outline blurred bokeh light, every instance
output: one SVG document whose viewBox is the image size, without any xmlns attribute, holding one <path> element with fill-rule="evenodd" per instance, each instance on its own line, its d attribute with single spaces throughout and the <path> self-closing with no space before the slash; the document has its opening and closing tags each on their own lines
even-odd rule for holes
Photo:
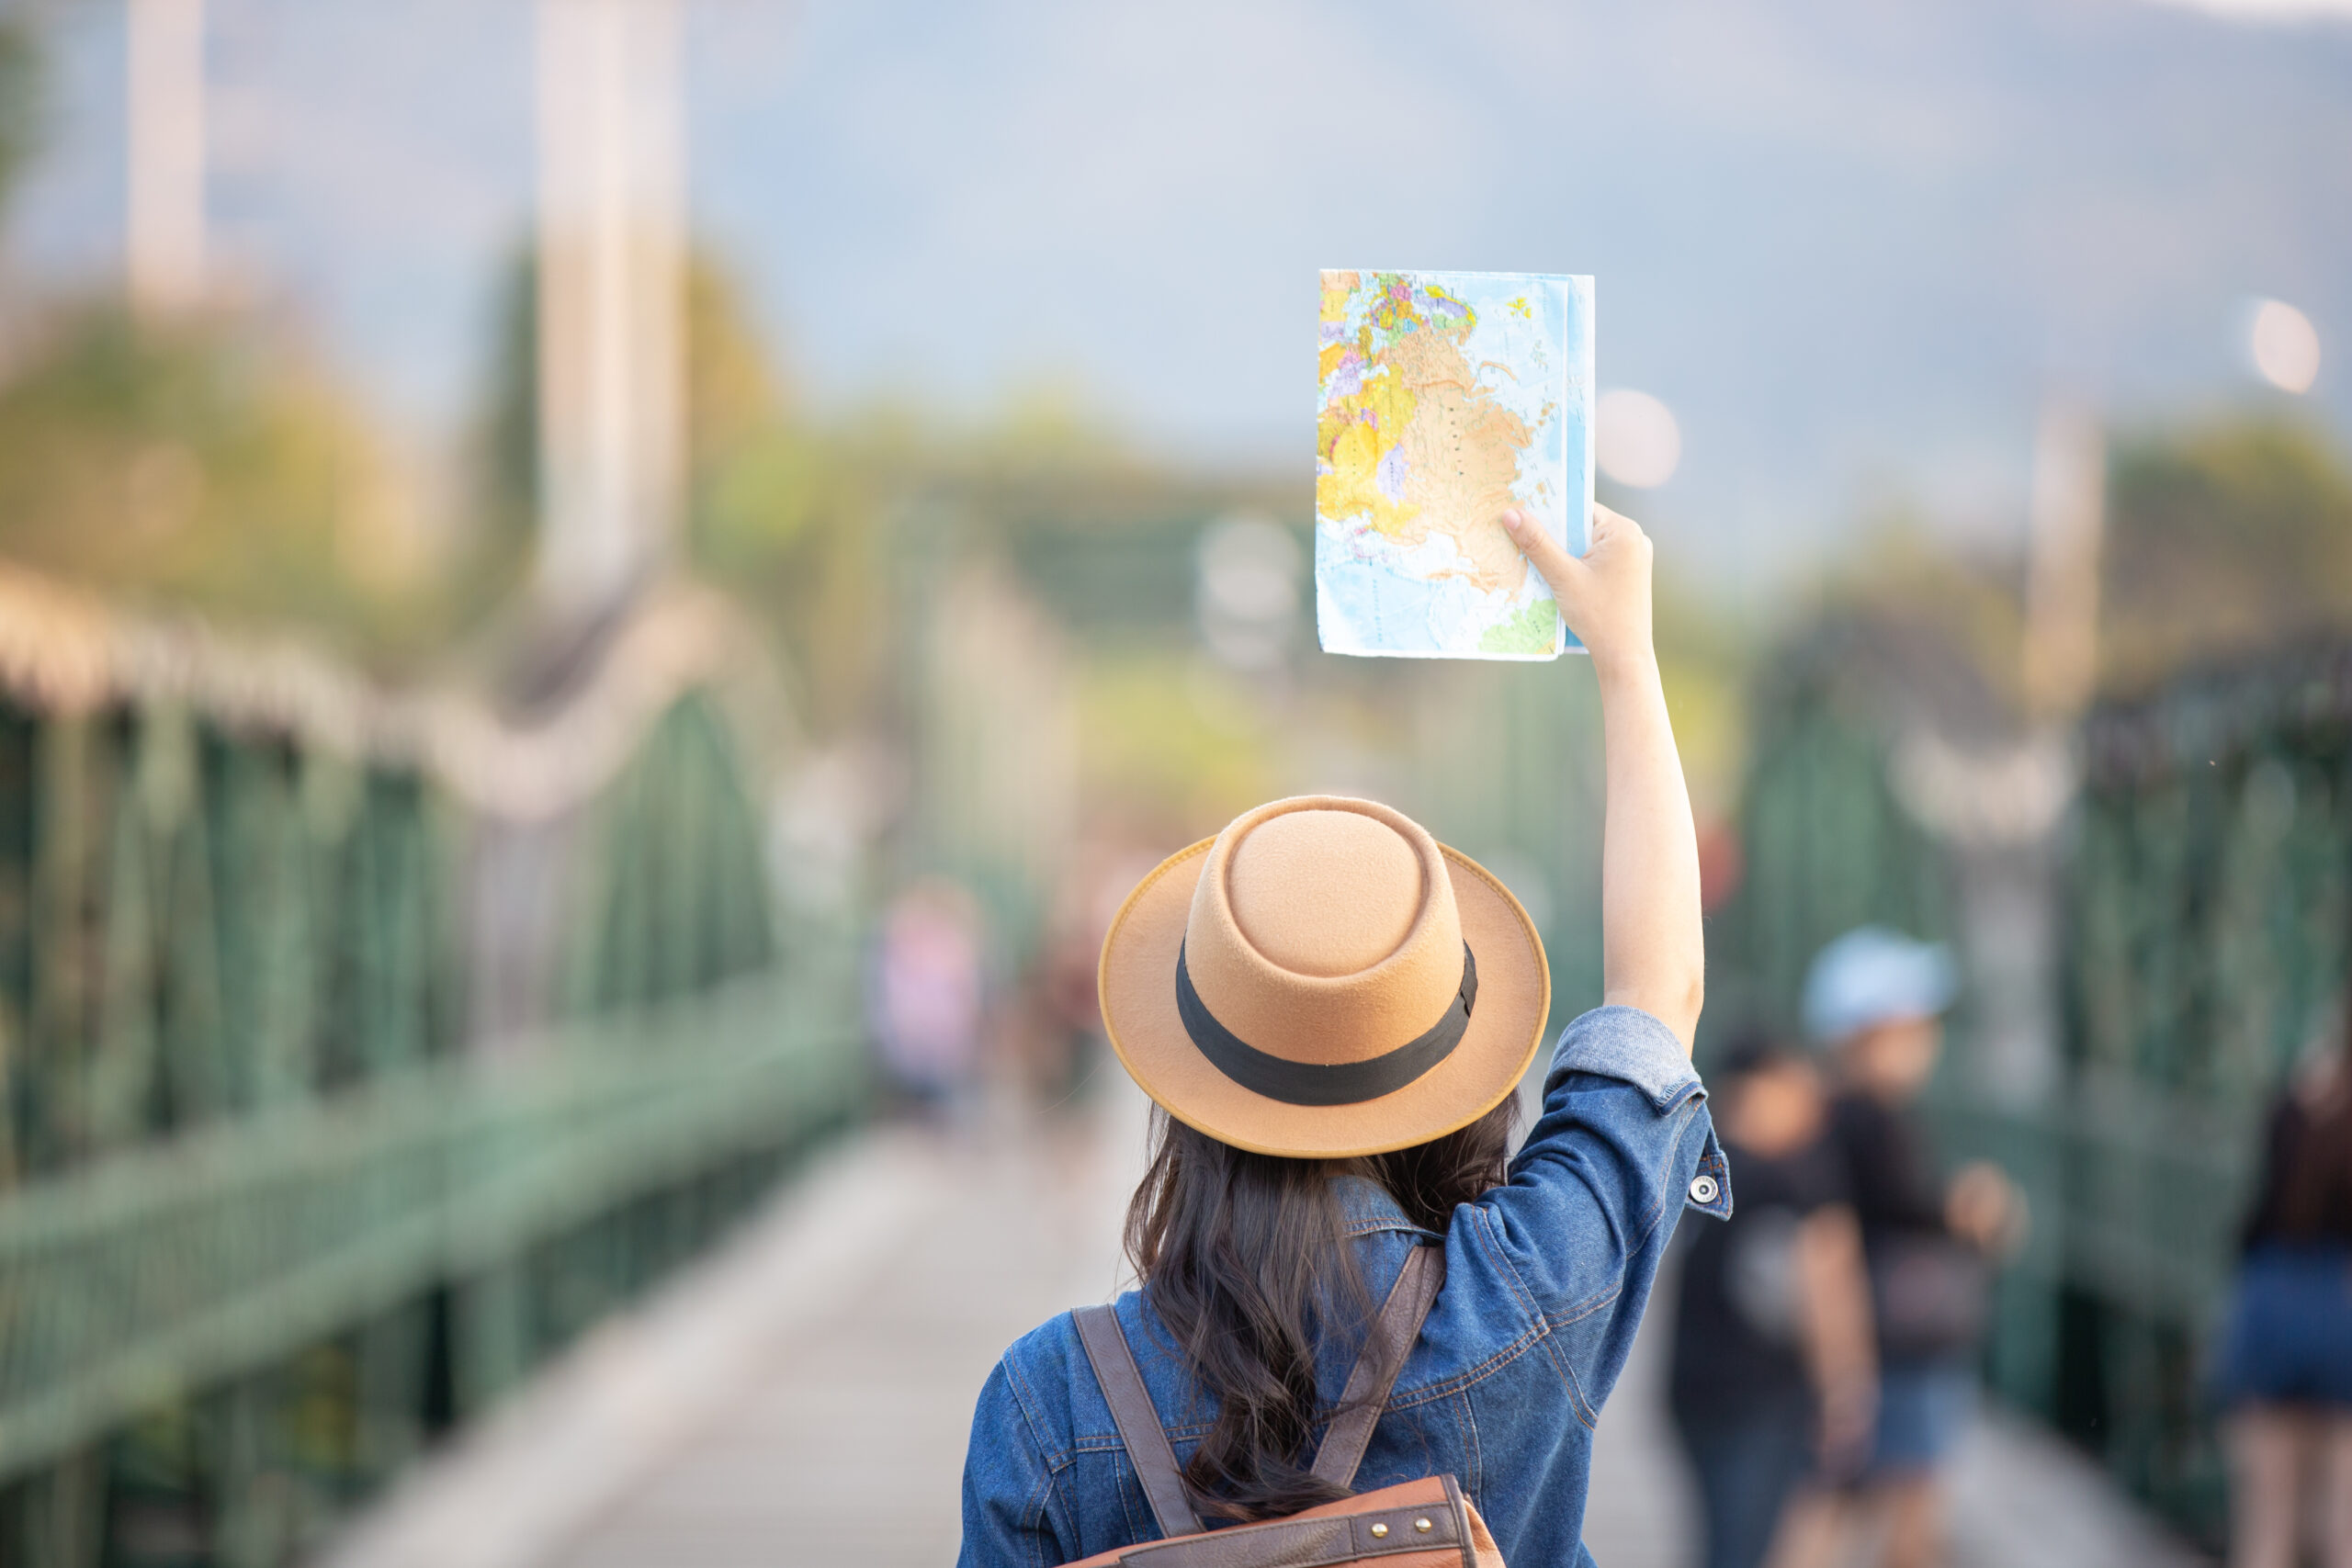
<svg viewBox="0 0 2352 1568">
<path fill-rule="evenodd" d="M 2257 372 L 2273 386 L 2295 395 L 2308 392 L 2316 381 L 2321 365 L 2321 343 L 2316 330 L 2305 313 L 2280 300 L 2261 299 L 2254 310 L 2249 334 L 2249 351 Z"/>
<path fill-rule="evenodd" d="M 1597 406 L 1597 457 L 1604 475 L 1619 483 L 1639 489 L 1655 489 L 1671 479 L 1681 460 L 1681 432 L 1671 410 L 1660 400 L 1645 392 L 1622 388 L 1603 392 Z"/>
<path fill-rule="evenodd" d="M 1241 513 L 1218 520 L 1204 530 L 1196 550 L 1197 600 L 1202 637 L 1212 655 L 1238 671 L 1263 671 L 1277 667 L 1295 649 L 1305 560 L 1295 536 L 1270 519 Z"/>
</svg>

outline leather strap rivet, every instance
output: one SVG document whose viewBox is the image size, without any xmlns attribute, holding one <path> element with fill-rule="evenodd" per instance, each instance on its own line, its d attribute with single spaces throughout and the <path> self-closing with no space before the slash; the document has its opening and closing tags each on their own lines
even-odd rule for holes
<svg viewBox="0 0 2352 1568">
<path fill-rule="evenodd" d="M 1375 1523 L 1371 1526 L 1371 1533 L 1376 1538 L 1385 1538 L 1389 1532 L 1389 1527 L 1385 1523 Z"/>
<path fill-rule="evenodd" d="M 1419 1532 L 1426 1533 L 1431 1530 L 1433 1527 L 1432 1521 L 1427 1517 L 1422 1517 L 1415 1519 L 1415 1528 Z"/>
</svg>

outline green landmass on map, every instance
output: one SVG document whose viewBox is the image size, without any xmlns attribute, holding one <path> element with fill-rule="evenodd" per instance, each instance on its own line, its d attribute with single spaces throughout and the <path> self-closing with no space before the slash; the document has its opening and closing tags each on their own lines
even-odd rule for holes
<svg viewBox="0 0 2352 1568">
<path fill-rule="evenodd" d="M 1536 598 L 1482 635 L 1479 645 L 1481 653 L 1541 654 L 1554 651 L 1557 626 L 1555 604 L 1549 599 Z"/>
</svg>

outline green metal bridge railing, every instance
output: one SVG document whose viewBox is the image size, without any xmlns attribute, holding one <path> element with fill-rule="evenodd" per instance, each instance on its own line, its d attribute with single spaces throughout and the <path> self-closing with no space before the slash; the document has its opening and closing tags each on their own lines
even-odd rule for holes
<svg viewBox="0 0 2352 1568">
<path fill-rule="evenodd" d="M 2132 1157 L 2079 1157 L 2066 1240 L 2073 1263 L 2060 1295 L 2060 1343 L 2086 1348 L 2059 1359 L 2052 1404 L 2070 1429 L 2109 1435 L 2101 1447 L 2135 1488 L 2217 1536 L 2223 1517 L 2223 1467 L 2203 1385 L 2204 1358 L 2235 1259 L 2235 1233 L 2250 1198 L 2263 1115 L 2300 1055 L 2339 1022 L 2352 965 L 2346 909 L 2352 888 L 2352 649 L 2313 649 L 2240 671 L 2188 677 L 2150 702 L 2096 712 L 2084 728 L 2085 779 L 2067 899 L 2066 1036 L 2082 1100 L 2120 1125 L 2109 1146 Z"/>
<path fill-rule="evenodd" d="M 0 575 L 0 1562 L 38 1566 L 286 1562 L 444 1428 L 486 1404 L 539 1359 L 700 1245 L 761 1191 L 784 1157 L 859 1108 L 865 1092 L 855 958 L 848 931 L 778 930 L 768 895 L 741 675 L 752 663 L 717 606 L 677 594 L 640 613 L 557 711 L 519 730 L 454 697 L 391 698 L 299 655 L 233 648 L 198 630 L 130 622 L 11 574 Z M 533 1025 L 485 1030 L 485 992 L 514 978 L 482 970 L 483 953 L 520 954 Z M 535 879 L 483 874 L 536 864 Z"/>
<path fill-rule="evenodd" d="M 2352 964 L 2346 910 L 2352 898 L 2352 651 L 2314 652 L 2226 675 L 2188 678 L 2144 704 L 2095 710 L 2074 739 L 2081 773 L 2070 813 L 2036 844 L 1987 847 L 1925 823 L 1898 789 L 1903 725 L 1922 722 L 1921 704 L 1893 684 L 1865 630 L 1831 625 L 1781 663 L 1780 683 L 1762 696 L 1743 809 L 1747 883 L 1710 937 L 1718 982 L 1772 1023 L 1792 1026 L 1804 963 L 1825 940 L 1867 919 L 1953 939 L 1978 974 L 2002 936 L 1963 895 L 2001 856 L 2046 856 L 2055 986 L 2043 1023 L 2056 1048 L 2044 1077 L 2005 1090 L 1980 1070 L 1990 1045 L 1984 1010 L 1964 1001 L 1931 1104 L 1950 1156 L 1995 1158 L 2023 1186 L 2033 1212 L 2033 1235 L 2001 1281 L 1986 1368 L 1996 1387 L 2102 1455 L 2120 1480 L 2193 1531 L 2216 1540 L 2223 1519 L 2222 1469 L 2203 1379 L 2204 1353 L 2227 1292 L 2263 1111 L 2295 1056 L 2336 1017 Z"/>
</svg>

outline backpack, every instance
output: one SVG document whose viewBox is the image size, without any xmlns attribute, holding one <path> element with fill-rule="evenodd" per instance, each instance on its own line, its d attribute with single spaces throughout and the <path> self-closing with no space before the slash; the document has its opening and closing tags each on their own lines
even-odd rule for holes
<svg viewBox="0 0 2352 1568">
<path fill-rule="evenodd" d="M 1064 1568 L 1340 1568 L 1375 1562 L 1383 1568 L 1506 1568 L 1484 1520 L 1451 1474 L 1435 1475 L 1312 1507 L 1288 1517 L 1207 1532 L 1193 1510 L 1172 1450 L 1113 1308 L 1097 1304 L 1074 1313 L 1081 1342 L 1164 1539 L 1090 1556 Z M 1407 1354 L 1416 1341 L 1444 1276 L 1442 1249 L 1420 1245 L 1409 1256 L 1347 1379 L 1340 1406 L 1315 1456 L 1311 1473 L 1343 1487 L 1351 1483 Z"/>
</svg>

